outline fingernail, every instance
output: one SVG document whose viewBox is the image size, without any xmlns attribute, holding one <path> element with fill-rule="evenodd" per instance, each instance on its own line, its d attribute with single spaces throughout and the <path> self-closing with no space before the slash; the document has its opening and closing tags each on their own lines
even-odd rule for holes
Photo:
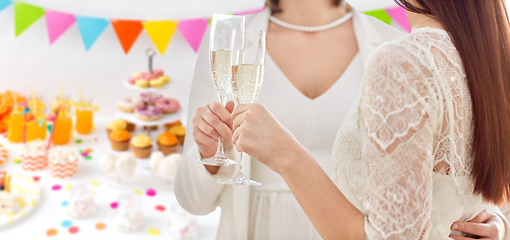
<svg viewBox="0 0 510 240">
<path fill-rule="evenodd" d="M 451 229 L 454 230 L 458 229 L 458 225 L 457 224 L 453 224 Z"/>
</svg>

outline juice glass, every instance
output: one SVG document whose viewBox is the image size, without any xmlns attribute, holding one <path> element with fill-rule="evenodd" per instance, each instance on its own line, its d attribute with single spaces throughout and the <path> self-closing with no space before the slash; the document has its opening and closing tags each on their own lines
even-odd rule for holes
<svg viewBox="0 0 510 240">
<path fill-rule="evenodd" d="M 56 145 L 64 145 L 68 143 L 70 139 L 71 135 L 72 127 L 72 123 L 71 108 L 70 103 L 67 97 L 57 97 L 58 106 L 54 109 L 56 114 L 58 108 L 60 108 L 58 115 L 55 122 L 53 126 L 53 130 L 52 143 Z"/>
<path fill-rule="evenodd" d="M 10 115 L 8 127 L 8 140 L 12 143 L 20 143 L 23 141 L 24 119 L 24 115 L 19 113 L 16 113 L 16 110 L 13 110 L 13 113 Z"/>
<path fill-rule="evenodd" d="M 77 133 L 85 135 L 90 134 L 93 128 L 93 109 L 92 100 L 90 99 L 81 99 L 79 104 L 77 105 L 76 110 L 76 127 L 75 129 Z"/>
<path fill-rule="evenodd" d="M 33 141 L 38 139 L 41 140 L 45 140 L 46 138 L 46 120 L 42 119 L 41 120 L 37 119 L 30 120 L 32 121 L 27 122 L 27 142 Z"/>
</svg>

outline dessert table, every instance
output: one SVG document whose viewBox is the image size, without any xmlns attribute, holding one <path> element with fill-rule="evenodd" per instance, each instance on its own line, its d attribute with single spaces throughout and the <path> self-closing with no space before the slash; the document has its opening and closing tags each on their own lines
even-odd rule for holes
<svg viewBox="0 0 510 240">
<path fill-rule="evenodd" d="M 41 194 L 38 202 L 34 209 L 21 218 L 6 225 L 0 226 L 0 233 L 1 239 L 138 239 L 173 239 L 170 233 L 170 221 L 172 217 L 172 208 L 176 207 L 177 202 L 173 191 L 164 189 L 153 175 L 150 170 L 139 165 L 133 177 L 129 179 L 126 188 L 121 190 L 113 188 L 108 184 L 108 180 L 99 167 L 99 160 L 102 154 L 111 150 L 105 133 L 106 125 L 114 118 L 100 117 L 95 117 L 94 121 L 96 129 L 91 134 L 86 136 L 76 135 L 67 146 L 76 151 L 79 156 L 77 172 L 72 177 L 64 179 L 55 179 L 50 176 L 48 168 L 34 172 L 22 171 L 20 163 L 20 153 L 22 144 L 10 144 L 5 135 L 0 135 L 0 142 L 8 151 L 7 161 L 0 165 L 0 171 L 6 170 L 10 173 L 19 174 L 24 174 L 34 179 L 41 189 Z M 125 233 L 116 229 L 115 224 L 116 202 L 120 194 L 126 192 L 133 192 L 140 195 L 142 201 L 143 219 L 143 224 L 141 228 L 133 232 Z M 70 191 L 73 185 L 83 182 L 93 185 L 96 208 L 95 214 L 85 219 L 74 219 L 68 216 L 66 207 L 69 203 Z M 198 228 L 198 239 L 215 239 L 221 209 L 217 208 L 213 213 L 206 216 L 196 216 Z M 160 128 L 153 133 L 153 138 L 164 129 Z M 137 126 L 136 132 L 144 132 L 141 126 Z"/>
</svg>

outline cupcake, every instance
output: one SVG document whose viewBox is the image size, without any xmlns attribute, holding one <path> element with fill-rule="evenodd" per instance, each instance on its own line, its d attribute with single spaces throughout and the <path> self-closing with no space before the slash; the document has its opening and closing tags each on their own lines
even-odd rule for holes
<svg viewBox="0 0 510 240">
<path fill-rule="evenodd" d="M 177 152 L 177 147 L 178 141 L 175 135 L 171 133 L 167 132 L 163 132 L 162 134 L 158 136 L 157 141 L 158 148 L 165 156 L 173 153 Z"/>
<path fill-rule="evenodd" d="M 180 118 L 179 120 L 172 122 L 171 122 L 164 124 L 164 127 L 165 131 L 169 131 L 173 126 L 178 126 L 182 125 L 181 122 Z"/>
<path fill-rule="evenodd" d="M 171 127 L 169 132 L 175 135 L 176 136 L 179 143 L 182 146 L 184 143 L 185 136 L 186 132 L 186 128 L 184 126 L 180 125 L 176 126 Z"/>
<path fill-rule="evenodd" d="M 124 151 L 128 149 L 129 145 L 129 141 L 131 137 L 131 135 L 127 130 L 119 129 L 114 129 L 110 135 L 109 137 L 112 149 L 116 151 Z"/>
<path fill-rule="evenodd" d="M 27 171 L 32 171 L 44 169 L 48 163 L 48 152 L 46 149 L 47 143 L 40 140 L 36 140 L 28 143 L 24 145 L 21 151 L 21 156 L 22 162 L 21 166 L 23 170 Z"/>
<path fill-rule="evenodd" d="M 50 175 L 55 178 L 64 178 L 73 176 L 76 171 L 77 167 L 78 158 L 75 152 L 71 148 L 67 147 L 57 147 L 50 150 L 49 155 L 49 161 Z"/>
<path fill-rule="evenodd" d="M 146 135 L 145 134 L 141 134 L 132 138 L 130 146 L 131 146 L 132 152 L 137 158 L 147 158 L 151 155 L 152 149 L 152 142 L 150 138 Z"/>
</svg>

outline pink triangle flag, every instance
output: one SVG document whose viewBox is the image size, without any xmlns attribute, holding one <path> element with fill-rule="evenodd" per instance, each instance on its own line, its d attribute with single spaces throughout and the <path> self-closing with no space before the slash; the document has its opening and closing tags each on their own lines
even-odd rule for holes
<svg viewBox="0 0 510 240">
<path fill-rule="evenodd" d="M 177 27 L 190 46 L 191 46 L 195 53 L 198 52 L 201 43 L 208 26 L 209 18 L 204 18 L 202 19 L 197 19 L 183 20 L 179 21 L 179 23 Z"/>
<path fill-rule="evenodd" d="M 394 7 L 390 8 L 389 8 L 385 10 L 392 18 L 394 20 L 406 31 L 409 32 L 411 31 L 408 19 L 406 10 L 403 8 L 399 6 Z"/>
<path fill-rule="evenodd" d="M 246 15 L 259 12 L 265 9 L 265 7 L 261 7 L 263 8 L 259 8 L 245 11 L 233 14 L 236 15 Z"/>
<path fill-rule="evenodd" d="M 50 44 L 52 44 L 71 26 L 75 21 L 75 16 L 71 14 L 56 11 L 50 10 L 45 10 L 45 15 L 47 26 Z"/>
</svg>

